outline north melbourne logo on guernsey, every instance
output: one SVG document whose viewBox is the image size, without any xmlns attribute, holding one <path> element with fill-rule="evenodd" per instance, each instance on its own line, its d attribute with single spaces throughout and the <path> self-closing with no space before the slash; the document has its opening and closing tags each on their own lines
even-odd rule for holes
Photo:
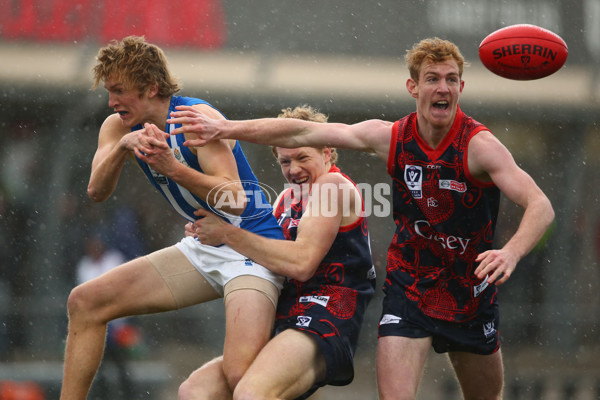
<svg viewBox="0 0 600 400">
<path fill-rule="evenodd" d="M 391 324 L 398 324 L 402 319 L 403 318 L 390 314 L 384 314 L 380 322 L 380 325 Z"/>
<path fill-rule="evenodd" d="M 172 152 L 175 157 L 178 161 L 184 165 L 189 167 L 189 165 L 184 158 L 181 152 L 181 150 L 179 146 L 175 146 L 177 147 L 172 148 Z"/>
<path fill-rule="evenodd" d="M 160 185 L 164 185 L 168 184 L 168 182 L 167 177 L 157 172 L 148 165 L 148 167 L 153 179 L 156 183 Z"/>
</svg>

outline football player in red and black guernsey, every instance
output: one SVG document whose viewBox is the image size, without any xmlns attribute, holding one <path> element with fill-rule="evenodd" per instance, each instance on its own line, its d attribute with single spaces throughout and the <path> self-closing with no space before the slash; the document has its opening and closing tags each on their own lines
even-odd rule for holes
<svg viewBox="0 0 600 400">
<path fill-rule="evenodd" d="M 222 219 L 201 209 L 198 214 L 205 217 L 188 228 L 202 243 L 216 245 L 225 243 L 256 262 L 263 262 L 272 271 L 287 277 L 278 302 L 273 339 L 265 346 L 233 391 L 226 386 L 220 358 L 215 359 L 194 372 L 182 386 L 179 393 L 182 400 L 199 398 L 222 399 L 240 398 L 247 399 L 306 399 L 320 387 L 328 384 L 342 386 L 350 383 L 354 376 L 353 360 L 365 311 L 375 291 L 375 269 L 372 262 L 367 221 L 360 192 L 352 180 L 336 167 L 337 151 L 330 147 L 303 147 L 294 149 L 274 147 L 273 152 L 289 185 L 279 196 L 274 207 L 274 215 L 283 228 L 286 240 L 266 240 L 228 224 L 221 224 Z M 327 117 L 311 107 L 303 106 L 284 110 L 279 118 L 297 118 L 326 123 Z"/>
<path fill-rule="evenodd" d="M 200 145 L 214 139 L 236 138 L 241 140 L 284 147 L 331 146 L 373 153 L 386 162 L 394 183 L 394 217 L 397 227 L 389 249 L 382 317 L 380 321 L 377 360 L 379 399 L 414 399 L 431 346 L 438 352 L 448 352 L 465 398 L 501 399 L 504 377 L 500 347 L 496 287 L 509 279 L 517 264 L 539 241 L 555 217 L 551 203 L 532 178 L 517 165 L 508 149 L 484 126 L 465 115 L 459 107 L 459 98 L 465 85 L 462 79 L 464 58 L 453 43 L 435 37 L 418 42 L 405 55 L 410 75 L 405 87 L 416 102 L 416 112 L 396 122 L 369 120 L 350 125 L 335 123 L 321 124 L 291 119 L 260 119 L 244 121 L 215 121 L 188 107 L 180 107 L 172 119 L 190 125 L 173 133 L 194 132 L 198 138 L 187 141 L 187 145 Z M 524 209 L 521 221 L 514 234 L 501 248 L 492 249 L 500 193 Z"/>
</svg>

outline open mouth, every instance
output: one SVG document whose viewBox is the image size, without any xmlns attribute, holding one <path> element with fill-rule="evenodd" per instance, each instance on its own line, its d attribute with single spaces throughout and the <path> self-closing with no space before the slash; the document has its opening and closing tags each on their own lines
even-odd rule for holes
<svg viewBox="0 0 600 400">
<path fill-rule="evenodd" d="M 300 185 L 308 182 L 308 177 L 304 177 L 306 178 L 296 179 L 294 179 L 294 183 Z"/>
<path fill-rule="evenodd" d="M 128 114 L 128 112 L 126 111 L 117 111 L 117 112 L 120 116 L 124 116 Z"/>
<path fill-rule="evenodd" d="M 433 107 L 434 107 L 441 110 L 445 110 L 448 109 L 449 105 L 449 102 L 444 100 L 433 103 Z"/>
</svg>

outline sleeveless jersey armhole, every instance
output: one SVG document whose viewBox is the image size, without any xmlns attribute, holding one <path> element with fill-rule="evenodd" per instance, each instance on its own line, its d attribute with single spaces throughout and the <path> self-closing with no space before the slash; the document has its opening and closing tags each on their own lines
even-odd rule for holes
<svg viewBox="0 0 600 400">
<path fill-rule="evenodd" d="M 396 149 L 398 141 L 399 128 L 400 120 L 396 121 L 392 127 L 392 131 L 391 133 L 389 151 L 387 163 L 387 171 L 390 176 L 394 177 L 395 165 L 395 159 Z"/>
<path fill-rule="evenodd" d="M 364 219 L 365 219 L 364 215 L 364 211 L 361 216 L 355 221 L 347 225 L 341 226 L 339 228 L 338 232 L 346 232 L 350 231 L 354 229 L 362 224 Z"/>
<path fill-rule="evenodd" d="M 346 232 L 356 228 L 358 226 L 362 224 L 364 219 L 365 219 L 365 211 L 364 202 L 362 194 L 360 190 L 354 181 L 350 180 L 349 177 L 342 173 L 342 175 L 349 179 L 352 184 L 357 188 L 358 193 L 361 203 L 361 213 L 359 217 L 353 222 L 349 224 L 341 226 L 339 228 L 338 232 Z"/>
<path fill-rule="evenodd" d="M 474 184 L 479 187 L 487 188 L 491 187 L 495 187 L 494 182 L 488 182 L 482 181 L 474 177 L 468 167 L 468 151 L 470 142 L 473 137 L 477 134 L 485 130 L 489 130 L 483 125 L 474 129 L 470 134 L 467 140 L 466 150 L 463 157 L 463 167 L 466 178 Z"/>
</svg>

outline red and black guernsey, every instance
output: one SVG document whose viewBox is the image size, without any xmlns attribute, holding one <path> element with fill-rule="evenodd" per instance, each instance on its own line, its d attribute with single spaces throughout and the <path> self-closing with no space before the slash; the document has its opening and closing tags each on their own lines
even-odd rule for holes
<svg viewBox="0 0 600 400">
<path fill-rule="evenodd" d="M 321 262 L 313 277 L 304 282 L 288 278 L 285 283 L 279 299 L 276 320 L 281 322 L 302 316 L 310 316 L 313 323 L 319 322 L 328 326 L 327 331 L 338 331 L 351 338 L 352 349 L 356 349 L 356 341 L 366 308 L 375 291 L 375 275 L 370 248 L 366 217 L 362 216 L 355 223 L 340 228 L 329 251 Z M 289 187 L 275 208 L 274 214 L 282 227 L 287 240 L 296 240 L 298 222 L 303 214 L 303 207 L 306 203 L 305 199 L 295 199 L 293 190 Z M 329 172 L 340 172 L 339 168 L 333 165 Z M 301 326 L 296 328 L 302 330 Z"/>
<path fill-rule="evenodd" d="M 388 169 L 394 184 L 393 199 L 396 230 L 388 251 L 387 274 L 384 289 L 386 295 L 394 294 L 414 303 L 425 314 L 433 318 L 456 322 L 465 322 L 476 316 L 481 308 L 496 302 L 496 286 L 480 280 L 473 274 L 477 266 L 475 259 L 478 254 L 491 248 L 495 229 L 501 192 L 494 184 L 478 181 L 469 173 L 467 161 L 467 150 L 470 139 L 487 127 L 464 114 L 459 107 L 453 125 L 441 144 L 435 149 L 430 148 L 417 133 L 417 115 L 413 113 L 393 124 Z"/>
</svg>

